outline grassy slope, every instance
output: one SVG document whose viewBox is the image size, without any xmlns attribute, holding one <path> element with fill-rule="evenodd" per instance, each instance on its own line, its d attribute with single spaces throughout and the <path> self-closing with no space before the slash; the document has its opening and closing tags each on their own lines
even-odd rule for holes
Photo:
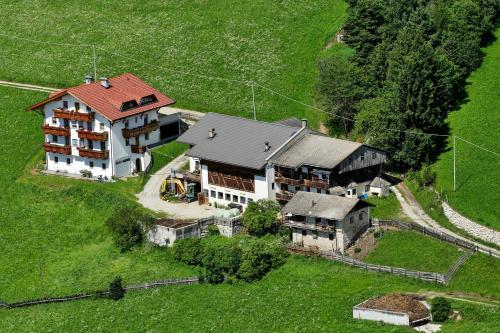
<svg viewBox="0 0 500 333">
<path fill-rule="evenodd" d="M 8 0 L 0 0 L 0 29 L 2 33 L 42 40 L 68 43 L 93 44 L 106 50 L 123 54 L 150 64 L 160 65 L 168 70 L 141 64 L 97 49 L 98 76 L 110 76 L 126 72 L 133 72 L 176 99 L 179 106 L 204 111 L 215 111 L 251 117 L 252 112 L 250 87 L 239 83 L 209 80 L 190 75 L 196 73 L 246 81 L 251 80 L 262 83 L 304 102 L 312 102 L 312 88 L 316 75 L 316 61 L 327 41 L 341 26 L 347 4 L 340 0 L 321 0 L 310 2 L 260 0 L 239 2 L 215 1 L 170 1 L 124 2 L 119 0 L 101 1 L 34 1 L 19 3 Z M 49 46 L 0 37 L 0 78 L 59 87 L 80 83 L 88 70 L 92 71 L 92 48 L 86 47 Z M 256 88 L 256 105 L 259 120 L 271 120 L 291 116 L 308 117 L 313 125 L 318 125 L 318 115 L 300 105 Z M 331 52 L 348 52 L 344 46 L 334 45 Z"/>
<path fill-rule="evenodd" d="M 377 248 L 364 259 L 367 262 L 377 264 L 394 266 L 423 271 L 438 272 L 445 273 L 451 266 L 461 255 L 457 248 L 447 243 L 439 242 L 441 241 L 410 231 L 385 231 L 383 237 L 379 239 Z"/>
<path fill-rule="evenodd" d="M 436 187 L 438 191 L 444 190 L 451 205 L 463 214 L 478 222 L 500 230 L 500 216 L 498 212 L 498 202 L 500 202 L 500 158 L 495 155 L 485 152 L 457 139 L 457 192 L 453 192 L 453 152 L 450 150 L 442 154 L 439 161 L 434 165 L 438 175 Z M 500 91 L 498 87 L 500 80 L 500 29 L 497 29 L 496 34 L 497 40 L 490 46 L 484 49 L 486 55 L 480 68 L 470 76 L 467 89 L 469 101 L 462 106 L 460 110 L 453 112 L 449 115 L 448 120 L 452 133 L 468 140 L 497 152 L 500 152 L 500 132 L 498 128 L 500 121 L 500 114 L 498 107 L 500 100 Z M 448 147 L 452 149 L 452 141 Z"/>
<path fill-rule="evenodd" d="M 261 281 L 252 284 L 183 286 L 129 293 L 123 300 L 116 302 L 102 300 L 77 302 L 5 311 L 0 311 L 0 321 L 8 331 L 25 332 L 49 327 L 56 331 L 87 331 L 94 329 L 99 331 L 200 332 L 214 331 L 219 332 L 360 332 L 411 332 L 411 329 L 352 319 L 352 306 L 369 297 L 393 291 L 407 292 L 432 289 L 443 292 L 446 287 L 392 276 L 386 274 L 368 273 L 336 263 L 321 260 L 292 257 L 285 266 L 271 273 Z M 467 314 L 461 323 L 448 323 L 442 332 L 495 332 L 500 313 L 497 308 L 489 309 L 461 304 L 467 308 Z M 466 326 L 470 331 L 461 329 Z"/>
<path fill-rule="evenodd" d="M 369 197 L 366 201 L 376 206 L 372 207 L 370 211 L 370 216 L 379 218 L 384 219 L 401 219 L 402 215 L 401 207 L 394 193 L 390 192 L 392 193 L 387 197 Z"/>
<path fill-rule="evenodd" d="M 151 173 L 155 173 L 178 156 L 187 151 L 189 147 L 189 145 L 181 143 L 176 141 L 173 141 L 158 147 L 152 149 L 151 152 L 153 159 L 153 165 L 150 171 Z"/>
</svg>

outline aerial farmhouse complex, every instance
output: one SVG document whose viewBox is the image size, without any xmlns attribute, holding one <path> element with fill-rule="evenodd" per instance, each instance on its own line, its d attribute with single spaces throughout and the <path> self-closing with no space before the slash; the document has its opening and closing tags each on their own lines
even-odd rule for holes
<svg viewBox="0 0 500 333">
<path fill-rule="evenodd" d="M 86 76 L 84 84 L 52 93 L 48 98 L 30 107 L 30 110 L 42 110 L 44 117 L 43 131 L 45 135 L 46 169 L 49 171 L 106 178 L 127 176 L 132 173 L 145 170 L 151 162 L 151 156 L 147 150 L 148 146 L 177 137 L 180 131 L 178 114 L 164 115 L 157 111 L 162 107 L 173 104 L 174 100 L 148 85 L 132 74 L 125 74 L 112 78 L 103 78 L 98 82 L 93 82 L 92 77 Z"/>
<path fill-rule="evenodd" d="M 290 201 L 297 192 L 301 191 L 343 196 L 353 198 L 363 197 L 369 194 L 384 195 L 388 193 L 389 182 L 383 180 L 382 165 L 387 157 L 383 151 L 359 143 L 331 138 L 308 129 L 306 120 L 295 124 L 262 122 L 214 113 L 209 113 L 177 139 L 188 144 L 192 148 L 186 153 L 190 162 L 190 172 L 197 177 L 201 194 L 210 202 L 222 205 L 237 204 L 244 208 L 251 201 L 262 199 L 276 200 L 282 203 Z"/>
</svg>

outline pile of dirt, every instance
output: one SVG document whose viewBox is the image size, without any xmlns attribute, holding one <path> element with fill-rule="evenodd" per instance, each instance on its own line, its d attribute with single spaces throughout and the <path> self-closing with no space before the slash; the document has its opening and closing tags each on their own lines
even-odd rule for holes
<svg viewBox="0 0 500 333">
<path fill-rule="evenodd" d="M 397 294 L 388 294 L 383 296 L 375 298 L 370 299 L 361 305 L 360 307 L 364 308 L 397 312 L 405 313 L 409 315 L 410 322 L 428 317 L 429 315 L 429 311 L 419 300 L 414 297 L 409 295 Z"/>
</svg>

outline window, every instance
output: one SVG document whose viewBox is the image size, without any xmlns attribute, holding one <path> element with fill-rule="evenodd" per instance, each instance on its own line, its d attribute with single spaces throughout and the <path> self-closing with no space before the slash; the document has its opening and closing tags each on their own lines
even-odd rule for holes
<svg viewBox="0 0 500 333">
<path fill-rule="evenodd" d="M 149 140 L 149 133 L 145 133 L 144 136 L 144 138 L 146 141 Z"/>
<path fill-rule="evenodd" d="M 349 223 L 352 224 L 354 223 L 354 218 L 355 217 L 351 216 L 349 218 Z"/>
<path fill-rule="evenodd" d="M 134 100 L 128 100 L 130 101 L 123 102 L 121 106 L 120 111 L 122 111 L 122 112 L 136 107 L 138 106 L 137 102 Z"/>
<path fill-rule="evenodd" d="M 92 123 L 91 122 L 87 122 L 87 129 L 88 131 L 92 131 Z"/>
<path fill-rule="evenodd" d="M 52 141 L 56 143 L 58 142 L 58 136 L 56 135 L 52 135 Z"/>
<path fill-rule="evenodd" d="M 351 195 L 351 191 L 349 188 L 347 191 L 348 196 L 349 195 Z"/>
<path fill-rule="evenodd" d="M 363 213 L 361 213 L 363 212 L 359 213 L 359 217 L 358 215 L 359 221 L 363 221 Z"/>
<path fill-rule="evenodd" d="M 157 102 L 158 101 L 155 95 L 153 94 L 151 95 L 145 96 L 141 98 L 140 103 L 141 105 L 145 105 L 151 103 Z"/>
<path fill-rule="evenodd" d="M 218 192 L 218 199 L 223 199 L 223 193 L 222 192 Z"/>
<path fill-rule="evenodd" d="M 203 191 L 203 195 L 206 197 L 210 196 L 209 195 L 209 194 L 208 190 L 204 189 Z"/>
<path fill-rule="evenodd" d="M 363 161 L 365 157 L 364 151 L 363 153 L 361 153 L 360 157 L 361 161 Z"/>
<path fill-rule="evenodd" d="M 93 146 L 93 141 L 92 140 L 88 140 L 88 149 L 92 149 L 90 150 L 94 149 Z"/>
<path fill-rule="evenodd" d="M 302 235 L 305 236 L 307 235 L 307 231 L 306 230 L 302 230 Z"/>
<path fill-rule="evenodd" d="M 104 123 L 99 123 L 99 127 L 100 131 L 104 131 L 105 128 Z"/>
<path fill-rule="evenodd" d="M 314 230 L 313 232 L 312 230 L 312 235 L 313 239 L 317 239 L 318 237 L 318 232 Z"/>
<path fill-rule="evenodd" d="M 106 163 L 102 163 L 102 169 L 105 170 L 106 170 Z"/>
<path fill-rule="evenodd" d="M 79 129 L 83 129 L 84 128 L 83 123 L 81 120 L 78 124 Z"/>
<path fill-rule="evenodd" d="M 225 196 L 225 200 L 230 201 L 231 199 L 231 195 L 228 193 L 226 193 Z"/>
<path fill-rule="evenodd" d="M 89 167 L 92 168 L 94 167 L 94 162 L 92 161 L 89 162 Z"/>
<path fill-rule="evenodd" d="M 305 188 L 304 186 L 304 191 L 306 192 L 310 192 L 310 188 L 306 186 Z"/>
<path fill-rule="evenodd" d="M 329 226 L 333 226 L 334 225 L 334 221 L 330 220 L 328 220 L 328 224 Z"/>
<path fill-rule="evenodd" d="M 210 197 L 215 198 L 216 196 L 216 191 L 212 190 L 210 192 Z"/>
<path fill-rule="evenodd" d="M 321 218 L 316 217 L 315 219 L 315 223 L 318 224 L 322 223 L 321 222 Z"/>
<path fill-rule="evenodd" d="M 101 141 L 100 144 L 100 148 L 102 151 L 106 149 L 106 143 L 103 141 Z"/>
<path fill-rule="evenodd" d="M 238 196 L 236 195 L 234 195 L 232 196 L 233 200 L 232 201 L 236 203 L 238 202 Z"/>
<path fill-rule="evenodd" d="M 195 170 L 200 170 L 200 161 L 199 160 L 195 160 Z"/>
<path fill-rule="evenodd" d="M 63 101 L 63 108 L 66 109 L 68 108 L 68 101 Z"/>
<path fill-rule="evenodd" d="M 274 181 L 271 185 L 271 189 L 274 190 L 275 190 L 275 185 Z"/>
<path fill-rule="evenodd" d="M 75 101 L 74 106 L 76 111 L 79 111 L 80 109 L 80 103 L 76 102 Z"/>
<path fill-rule="evenodd" d="M 71 164 L 71 162 L 70 158 L 68 158 L 67 157 L 66 162 L 67 165 Z"/>
<path fill-rule="evenodd" d="M 52 120 L 52 124 L 57 124 L 57 119 L 53 117 Z"/>
<path fill-rule="evenodd" d="M 356 191 L 357 193 L 356 189 L 353 188 L 352 191 L 352 195 L 356 195 Z"/>
<path fill-rule="evenodd" d="M 240 196 L 240 203 L 242 204 L 246 204 L 246 198 L 244 196 Z"/>
<path fill-rule="evenodd" d="M 129 122 L 127 119 L 124 124 L 125 129 L 126 128 L 129 128 Z"/>
<path fill-rule="evenodd" d="M 372 152 L 372 159 L 376 159 L 377 155 L 376 152 Z"/>
<path fill-rule="evenodd" d="M 370 188 L 370 185 L 365 185 L 365 192 L 369 192 Z"/>
<path fill-rule="evenodd" d="M 126 139 L 125 142 L 126 146 L 129 146 L 130 144 L 130 143 L 129 139 Z"/>
<path fill-rule="evenodd" d="M 77 128 L 77 122 L 76 121 L 72 121 L 71 123 L 71 127 L 73 128 Z"/>
<path fill-rule="evenodd" d="M 59 163 L 59 157 L 55 156 L 54 157 L 54 162 Z"/>
<path fill-rule="evenodd" d="M 76 147 L 78 144 L 78 140 L 76 139 L 72 139 L 72 146 Z"/>
<path fill-rule="evenodd" d="M 334 235 L 335 234 L 331 233 L 329 235 L 329 240 L 333 240 L 334 239 Z"/>
<path fill-rule="evenodd" d="M 87 112 L 91 112 L 92 111 L 90 107 L 88 106 L 86 106 L 86 110 Z"/>
</svg>

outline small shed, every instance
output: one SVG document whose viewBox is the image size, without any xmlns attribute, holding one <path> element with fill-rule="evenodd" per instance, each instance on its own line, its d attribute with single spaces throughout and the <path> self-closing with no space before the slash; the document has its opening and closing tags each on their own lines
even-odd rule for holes
<svg viewBox="0 0 500 333">
<path fill-rule="evenodd" d="M 148 240 L 158 245 L 163 246 L 172 246 L 174 242 L 178 239 L 182 239 L 191 237 L 194 238 L 201 237 L 201 227 L 197 221 L 189 220 L 161 219 L 156 221 L 155 228 L 148 233 Z"/>
</svg>

